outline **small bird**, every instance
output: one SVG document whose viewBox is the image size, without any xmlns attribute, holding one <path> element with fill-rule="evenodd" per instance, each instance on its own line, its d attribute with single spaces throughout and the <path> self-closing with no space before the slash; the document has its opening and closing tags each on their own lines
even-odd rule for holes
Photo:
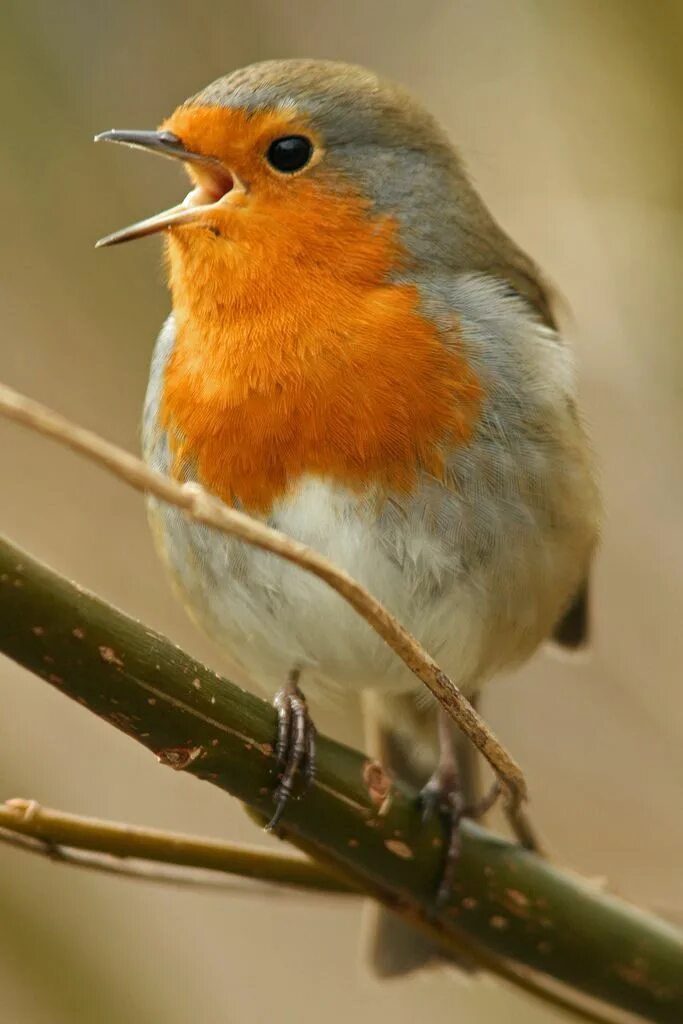
<svg viewBox="0 0 683 1024">
<path fill-rule="evenodd" d="M 377 596 L 424 645 L 463 692 L 473 700 L 487 679 L 524 661 L 551 636 L 570 648 L 586 642 L 587 582 L 598 531 L 600 505 L 589 444 L 577 408 L 571 353 L 555 322 L 549 291 L 534 264 L 495 222 L 469 180 L 449 139 L 431 115 L 406 92 L 359 67 L 317 60 L 280 60 L 256 64 L 217 80 L 181 105 L 156 131 L 108 131 L 97 137 L 177 159 L 185 166 L 193 187 L 181 204 L 101 240 L 105 246 L 163 231 L 172 309 L 155 345 L 144 412 L 143 447 L 149 465 L 182 481 L 195 481 L 226 502 L 320 550 Z M 272 826 L 281 819 L 298 775 L 314 778 L 315 733 L 305 696 L 313 693 L 362 694 L 392 765 L 433 771 L 423 791 L 424 806 L 462 812 L 452 728 L 413 675 L 338 595 L 295 566 L 186 519 L 179 510 L 151 500 L 150 515 L 159 549 L 192 614 L 217 641 L 232 661 L 277 696 L 279 773 Z M 379 968 L 392 974 L 391 953 L 377 952 Z"/>
</svg>

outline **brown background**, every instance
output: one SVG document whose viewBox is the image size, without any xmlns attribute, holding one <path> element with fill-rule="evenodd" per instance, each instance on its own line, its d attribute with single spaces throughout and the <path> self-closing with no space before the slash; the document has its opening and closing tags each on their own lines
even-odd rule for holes
<svg viewBox="0 0 683 1024">
<path fill-rule="evenodd" d="M 683 906 L 681 611 L 683 598 L 681 432 L 683 414 L 681 125 L 683 4 L 661 0 L 491 0 L 346 2 L 62 0 L 5 1 L 0 8 L 0 80 L 2 92 L 1 378 L 132 449 L 137 449 L 139 414 L 152 340 L 167 307 L 157 240 L 95 254 L 94 238 L 177 200 L 184 185 L 171 165 L 89 143 L 94 131 L 115 127 L 152 127 L 184 97 L 223 72 L 257 59 L 298 54 L 363 62 L 413 88 L 448 126 L 488 203 L 515 238 L 533 253 L 567 298 L 580 360 L 584 401 L 601 461 L 608 513 L 595 587 L 595 645 L 589 661 L 571 666 L 541 655 L 517 677 L 487 692 L 485 713 L 528 770 L 535 814 L 562 859 L 590 875 L 605 875 L 624 894 L 677 915 Z M 359 966 L 359 906 L 304 898 L 213 897 L 87 875 L 0 848 L 0 1019 L 23 1024 L 107 1024 L 115 1022 L 390 1020 L 551 1022 L 562 1017 L 492 980 L 462 983 L 446 972 L 379 986 Z M 72 811 L 258 842 L 259 835 L 238 806 L 213 789 L 159 768 L 150 755 L 5 660 L 0 662 L 0 797 L 25 796 Z M 0 423 L 1 529 L 36 554 L 217 665 L 221 659 L 177 608 L 153 553 L 140 499 L 120 484 L 54 446 Z M 341 723 L 323 710 L 322 727 L 350 739 L 356 735 L 353 715 Z"/>
</svg>

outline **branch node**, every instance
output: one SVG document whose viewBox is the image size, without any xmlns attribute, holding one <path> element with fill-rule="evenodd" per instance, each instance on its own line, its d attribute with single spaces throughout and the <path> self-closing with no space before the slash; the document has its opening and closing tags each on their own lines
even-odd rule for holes
<svg viewBox="0 0 683 1024">
<path fill-rule="evenodd" d="M 204 753 L 204 749 L 200 746 L 194 747 L 183 747 L 167 748 L 157 751 L 157 759 L 163 765 L 168 766 L 178 771 L 184 770 Z"/>
</svg>

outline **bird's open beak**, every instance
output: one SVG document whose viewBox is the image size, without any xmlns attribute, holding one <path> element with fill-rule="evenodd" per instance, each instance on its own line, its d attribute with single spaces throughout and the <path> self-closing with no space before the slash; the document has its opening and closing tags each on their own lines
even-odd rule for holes
<svg viewBox="0 0 683 1024">
<path fill-rule="evenodd" d="M 129 147 L 148 151 L 192 165 L 197 184 L 180 204 L 104 237 L 96 243 L 96 247 L 104 247 L 156 233 L 170 227 L 195 223 L 224 197 L 238 188 L 242 190 L 241 183 L 217 158 L 187 150 L 180 139 L 169 131 L 110 130 L 97 135 L 94 140 L 120 143 Z"/>
</svg>

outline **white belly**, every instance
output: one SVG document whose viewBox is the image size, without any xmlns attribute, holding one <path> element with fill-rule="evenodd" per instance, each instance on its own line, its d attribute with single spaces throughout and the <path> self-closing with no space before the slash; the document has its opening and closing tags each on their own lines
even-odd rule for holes
<svg viewBox="0 0 683 1024">
<path fill-rule="evenodd" d="M 195 617 L 220 644 L 231 659 L 245 668 L 254 681 L 274 691 L 295 667 L 302 670 L 307 692 L 315 685 L 342 690 L 380 686 L 400 691 L 420 684 L 378 636 L 329 586 L 294 565 L 204 528 L 186 524 L 176 512 L 156 509 L 154 515 L 165 518 L 164 553 Z M 358 498 L 319 481 L 309 481 L 269 519 L 275 526 L 318 549 L 362 583 L 392 611 L 445 666 L 458 666 L 459 680 L 474 673 L 479 662 L 486 616 L 481 613 L 477 581 L 461 582 L 443 566 L 445 553 L 439 540 L 411 524 L 405 539 L 405 557 L 400 562 L 380 522 L 359 510 Z"/>
<path fill-rule="evenodd" d="M 500 520 L 492 510 L 491 526 L 496 536 L 489 536 L 483 524 L 462 528 L 464 519 L 474 522 L 462 497 L 450 495 L 440 511 L 454 518 L 440 531 L 422 502 L 411 502 L 402 509 L 390 504 L 379 517 L 372 503 L 319 480 L 307 480 L 290 499 L 280 502 L 268 522 L 320 551 L 362 583 L 392 611 L 467 694 L 498 669 L 525 659 L 546 636 L 581 580 L 588 548 L 567 535 L 555 539 L 528 516 L 502 509 Z M 327 585 L 297 567 L 210 529 L 188 523 L 178 511 L 154 505 L 152 513 L 165 557 L 191 613 L 223 649 L 231 662 L 242 667 L 255 683 L 274 693 L 294 667 L 300 669 L 306 693 L 318 687 L 338 692 L 378 688 L 399 693 L 421 685 L 372 629 Z"/>
</svg>

